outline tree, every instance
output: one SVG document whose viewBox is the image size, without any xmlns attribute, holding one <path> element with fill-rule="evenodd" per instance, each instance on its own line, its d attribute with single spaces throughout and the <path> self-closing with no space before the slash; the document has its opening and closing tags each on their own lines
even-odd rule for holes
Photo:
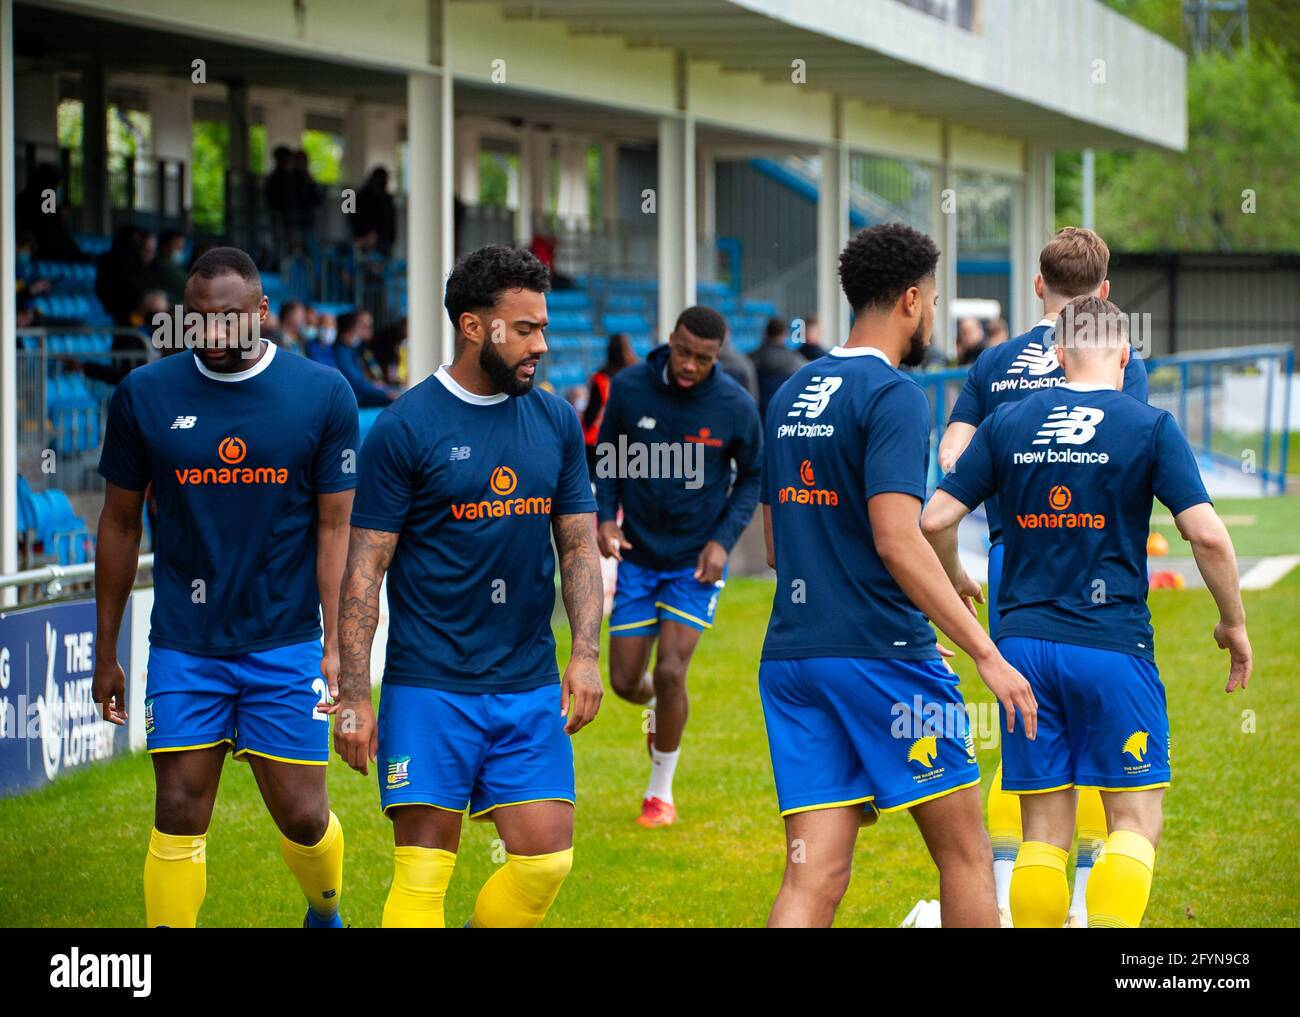
<svg viewBox="0 0 1300 1017">
<path fill-rule="evenodd" d="M 1283 53 L 1265 41 L 1231 55 L 1209 54 L 1190 63 L 1188 74 L 1188 148 L 1183 154 L 1145 150 L 1114 164 L 1097 194 L 1097 223 L 1119 250 L 1238 250 L 1277 251 L 1296 248 L 1300 230 L 1300 102 Z"/>
</svg>

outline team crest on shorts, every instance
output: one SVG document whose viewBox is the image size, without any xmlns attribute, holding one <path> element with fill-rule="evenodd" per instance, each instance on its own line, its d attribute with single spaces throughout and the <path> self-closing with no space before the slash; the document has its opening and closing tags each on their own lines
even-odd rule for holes
<svg viewBox="0 0 1300 1017">
<path fill-rule="evenodd" d="M 155 732 L 154 709 L 154 700 L 151 698 L 145 701 L 144 725 L 146 734 L 151 734 Z"/>
<path fill-rule="evenodd" d="M 409 767 L 411 758 L 409 755 L 389 760 L 387 764 L 386 786 L 390 791 L 409 785 Z"/>
<path fill-rule="evenodd" d="M 1148 749 L 1149 732 L 1140 730 L 1129 735 L 1122 746 L 1121 755 L 1127 754 L 1135 760 L 1135 764 L 1125 763 L 1125 772 L 1129 774 L 1140 774 L 1148 772 L 1151 768 L 1151 764 L 1143 759 Z"/>
<path fill-rule="evenodd" d="M 935 765 L 938 752 L 937 735 L 927 735 L 912 741 L 906 758 L 908 762 L 917 763 L 923 768 L 924 772 L 911 774 L 915 783 L 925 783 L 943 776 L 945 767 Z"/>
</svg>

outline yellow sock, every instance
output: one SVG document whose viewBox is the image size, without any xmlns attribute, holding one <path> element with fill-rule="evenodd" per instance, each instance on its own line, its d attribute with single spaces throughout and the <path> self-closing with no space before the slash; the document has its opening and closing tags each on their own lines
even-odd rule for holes
<svg viewBox="0 0 1300 1017">
<path fill-rule="evenodd" d="M 572 865 L 573 848 L 563 851 L 535 856 L 507 855 L 507 860 L 485 883 L 478 896 L 471 923 L 474 928 L 532 928 L 538 926 L 545 917 Z"/>
<path fill-rule="evenodd" d="M 1004 792 L 1002 788 L 1002 768 L 1000 763 L 994 774 L 987 802 L 988 825 L 994 860 L 995 890 L 999 909 L 1008 908 L 1012 869 L 1020 847 L 1022 836 L 1021 812 L 1018 796 Z"/>
<path fill-rule="evenodd" d="M 1022 844 L 1016 861 L 1011 883 L 1010 903 L 1014 926 L 1018 928 L 1059 928 L 1064 924 L 1069 908 L 1069 892 L 1066 877 L 1067 850 L 1042 842 L 1027 841 Z"/>
<path fill-rule="evenodd" d="M 383 912 L 381 928 L 445 928 L 444 904 L 446 891 L 456 863 L 456 855 L 446 850 L 413 846 L 397 846 L 394 851 L 395 866 L 393 882 Z"/>
<path fill-rule="evenodd" d="M 193 928 L 206 891 L 206 833 L 194 835 L 172 835 L 162 833 L 155 828 L 151 830 L 150 842 L 144 868 L 144 890 L 147 927 Z"/>
<path fill-rule="evenodd" d="M 1105 813 L 1100 794 L 1096 789 L 1080 789 L 1078 793 L 1078 800 L 1076 816 L 1076 825 L 1078 849 L 1078 865 L 1084 867 L 1094 864 L 1091 856 L 1103 845 L 1107 838 L 1107 830 Z"/>
<path fill-rule="evenodd" d="M 344 848 L 344 839 L 340 822 L 331 810 L 326 832 L 318 843 L 310 846 L 299 844 L 281 835 L 281 853 L 286 864 L 297 880 L 308 901 L 309 907 L 317 919 L 330 920 L 338 911 L 342 887 Z"/>
<path fill-rule="evenodd" d="M 1095 862 L 1087 888 L 1088 927 L 1133 928 L 1139 927 L 1149 899 L 1156 850 L 1151 842 L 1136 832 L 1117 829 L 1110 834 Z"/>
</svg>

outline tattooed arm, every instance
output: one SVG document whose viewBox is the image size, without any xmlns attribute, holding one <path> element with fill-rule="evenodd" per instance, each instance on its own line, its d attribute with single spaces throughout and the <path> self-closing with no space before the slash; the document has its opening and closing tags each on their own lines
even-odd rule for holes
<svg viewBox="0 0 1300 1017">
<path fill-rule="evenodd" d="M 603 692 L 598 666 L 599 634 L 604 602 L 603 585 L 595 541 L 595 522 L 591 512 L 554 516 L 552 525 L 560 566 L 562 594 L 572 633 L 572 650 L 562 683 L 562 715 L 568 717 L 565 730 L 571 735 L 595 718 Z"/>
<path fill-rule="evenodd" d="M 349 538 L 349 518 L 353 502 L 354 492 L 349 490 L 317 494 L 318 517 L 316 570 L 323 621 L 323 652 L 321 672 L 327 681 L 330 700 L 338 697 L 339 656 L 337 624 L 338 620 L 340 587 L 347 554 Z"/>
<path fill-rule="evenodd" d="M 353 769 L 368 774 L 367 762 L 376 758 L 377 735 L 370 688 L 370 653 L 379 615 L 380 588 L 396 547 L 398 533 L 355 527 L 351 531 L 340 599 L 338 632 L 340 661 L 339 692 L 334 737 L 336 751 Z"/>
</svg>

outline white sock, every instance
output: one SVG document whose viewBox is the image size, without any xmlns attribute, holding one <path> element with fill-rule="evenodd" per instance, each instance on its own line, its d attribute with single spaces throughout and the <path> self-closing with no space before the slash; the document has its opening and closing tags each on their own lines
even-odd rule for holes
<svg viewBox="0 0 1300 1017">
<path fill-rule="evenodd" d="M 1086 890 L 1088 879 L 1092 871 L 1092 866 L 1076 867 L 1072 900 L 1069 913 L 1078 917 L 1079 921 L 1086 927 L 1087 919 Z"/>
<path fill-rule="evenodd" d="M 993 864 L 996 900 L 999 910 L 1010 908 L 1010 889 L 1012 875 L 1015 863 L 1015 859 L 995 859 Z"/>
<path fill-rule="evenodd" d="M 681 750 L 679 749 L 670 753 L 662 752 L 652 747 L 651 751 L 652 763 L 649 783 L 644 798 L 656 797 L 669 804 L 673 804 L 672 785 L 675 770 Z"/>
</svg>

